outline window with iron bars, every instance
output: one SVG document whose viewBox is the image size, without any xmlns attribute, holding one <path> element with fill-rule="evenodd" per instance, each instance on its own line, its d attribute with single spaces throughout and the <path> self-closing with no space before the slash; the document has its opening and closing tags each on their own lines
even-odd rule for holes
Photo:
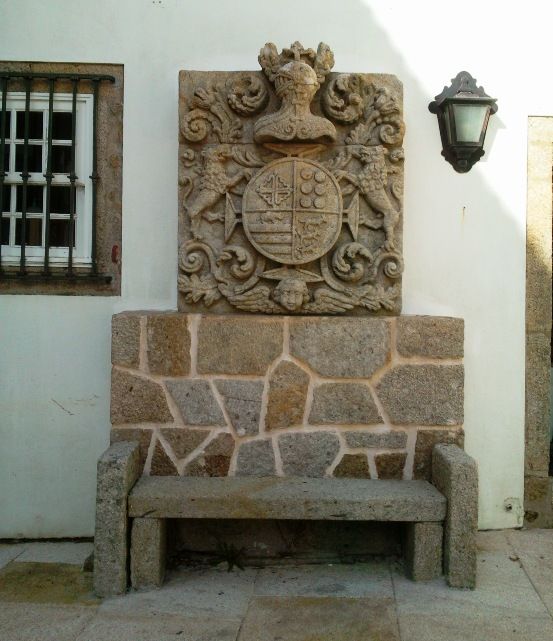
<svg viewBox="0 0 553 641">
<path fill-rule="evenodd" d="M 30 281 L 67 280 L 110 281 L 111 275 L 99 273 L 97 257 L 97 193 L 100 176 L 98 170 L 98 110 L 101 85 L 115 82 L 115 77 L 107 74 L 8 72 L 0 71 L 0 232 L 0 283 L 7 280 Z"/>
</svg>

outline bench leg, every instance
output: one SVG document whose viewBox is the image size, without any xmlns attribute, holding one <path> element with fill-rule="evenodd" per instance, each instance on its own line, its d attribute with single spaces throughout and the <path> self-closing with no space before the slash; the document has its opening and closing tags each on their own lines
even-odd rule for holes
<svg viewBox="0 0 553 641">
<path fill-rule="evenodd" d="M 165 575 L 166 555 L 166 520 L 154 518 L 134 518 L 132 523 L 131 538 L 131 579 L 132 587 L 136 589 L 161 586 Z"/>
<path fill-rule="evenodd" d="M 96 521 L 94 543 L 94 592 L 102 598 L 125 593 L 127 589 L 128 577 L 127 559 L 128 555 L 128 531 L 127 498 L 140 473 L 139 446 L 138 442 L 119 442 L 111 446 L 99 459 L 97 469 Z"/>
<path fill-rule="evenodd" d="M 444 555 L 444 567 L 448 583 L 451 587 L 475 589 L 477 561 L 476 552 L 476 535 L 478 524 L 478 473 L 475 461 L 456 445 L 440 444 L 433 449 L 432 470 L 432 481 L 435 486 L 447 499 L 447 514 L 445 524 Z"/>
<path fill-rule="evenodd" d="M 407 524 L 407 528 L 404 552 L 407 576 L 415 581 L 428 581 L 440 576 L 442 572 L 442 553 L 443 525 L 438 522 L 416 522 Z"/>
</svg>

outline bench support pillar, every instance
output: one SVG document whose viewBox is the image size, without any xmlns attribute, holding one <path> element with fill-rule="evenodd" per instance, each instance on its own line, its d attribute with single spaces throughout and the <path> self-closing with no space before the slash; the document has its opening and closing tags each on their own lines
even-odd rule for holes
<svg viewBox="0 0 553 641">
<path fill-rule="evenodd" d="M 127 588 L 128 576 L 127 560 L 128 556 L 128 531 L 127 496 L 140 475 L 139 444 L 135 442 L 118 442 L 107 449 L 98 461 L 97 472 L 96 523 L 94 542 L 94 592 L 102 598 L 125 593 Z"/>
<path fill-rule="evenodd" d="M 136 589 L 161 586 L 165 575 L 166 559 L 166 520 L 155 518 L 134 518 L 132 522 L 131 539 L 131 579 L 132 587 Z"/>
<path fill-rule="evenodd" d="M 476 462 L 457 445 L 439 444 L 434 447 L 432 463 L 432 483 L 447 498 L 447 513 L 445 523 L 444 546 L 444 568 L 447 581 L 451 587 L 466 588 L 474 588 L 476 583 L 476 535 L 478 523 L 478 476 Z"/>
<path fill-rule="evenodd" d="M 443 527 L 441 522 L 415 522 L 407 524 L 404 551 L 407 576 L 415 581 L 428 581 L 440 576 L 442 572 L 442 553 Z"/>
</svg>

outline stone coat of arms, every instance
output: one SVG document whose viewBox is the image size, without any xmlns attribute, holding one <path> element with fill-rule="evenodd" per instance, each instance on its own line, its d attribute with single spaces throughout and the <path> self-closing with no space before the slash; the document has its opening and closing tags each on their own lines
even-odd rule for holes
<svg viewBox="0 0 553 641">
<path fill-rule="evenodd" d="M 279 53 L 274 44 L 266 44 L 259 54 L 260 72 L 180 72 L 179 220 L 179 310 L 221 313 L 237 311 L 276 314 L 350 314 L 399 313 L 401 308 L 403 147 L 402 86 L 394 76 L 365 74 L 330 73 L 335 61 L 330 48 L 322 42 L 316 52 L 297 43 Z"/>
</svg>

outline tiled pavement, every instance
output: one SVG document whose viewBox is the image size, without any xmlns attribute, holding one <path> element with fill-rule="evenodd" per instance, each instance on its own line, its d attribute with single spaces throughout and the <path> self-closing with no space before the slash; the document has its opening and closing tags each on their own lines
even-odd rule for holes
<svg viewBox="0 0 553 641">
<path fill-rule="evenodd" d="M 80 570 L 91 549 L 90 543 L 43 543 L 0 545 L 0 641 L 400 641 L 547 641 L 553 638 L 553 530 L 479 532 L 478 589 L 471 591 L 449 589 L 441 579 L 426 584 L 407 581 L 398 562 L 383 560 L 351 565 L 308 565 L 227 571 L 221 567 L 210 569 L 181 569 L 172 573 L 162 589 L 133 593 L 101 602 L 90 596 L 90 576 Z"/>
</svg>

